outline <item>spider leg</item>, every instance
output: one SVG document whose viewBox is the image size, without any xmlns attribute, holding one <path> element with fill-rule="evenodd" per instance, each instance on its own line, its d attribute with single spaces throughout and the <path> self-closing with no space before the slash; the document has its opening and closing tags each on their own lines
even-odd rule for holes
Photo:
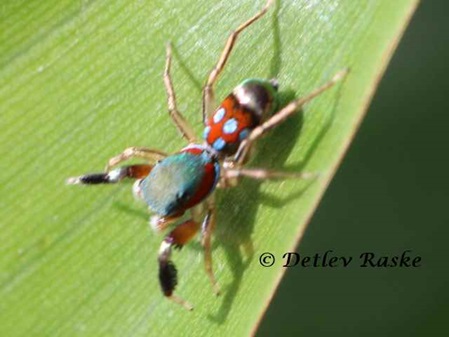
<svg viewBox="0 0 449 337">
<path fill-rule="evenodd" d="M 276 113 L 266 121 L 254 129 L 252 131 L 249 135 L 240 145 L 234 157 L 234 160 L 239 166 L 246 161 L 250 149 L 253 142 L 261 136 L 281 123 L 293 114 L 297 112 L 299 108 L 333 86 L 347 75 L 349 69 L 345 69 L 340 71 L 329 81 L 323 85 L 317 88 L 304 97 L 298 99 L 293 101 Z"/>
<path fill-rule="evenodd" d="M 166 47 L 166 63 L 163 77 L 164 79 L 165 88 L 167 93 L 168 108 L 169 114 L 177 128 L 180 132 L 183 137 L 190 143 L 197 143 L 195 133 L 192 128 L 187 121 L 181 114 L 178 110 L 176 102 L 176 97 L 170 73 L 171 65 L 171 55 L 172 55 L 170 42 Z"/>
<path fill-rule="evenodd" d="M 152 215 L 149 222 L 151 228 L 154 232 L 158 233 L 164 230 L 170 225 L 180 219 L 180 218 L 184 213 L 185 212 L 180 212 L 169 216 L 164 216 Z M 138 191 L 137 196 L 140 197 L 140 191 Z"/>
<path fill-rule="evenodd" d="M 132 165 L 120 167 L 112 170 L 100 173 L 93 173 L 80 176 L 76 177 L 71 177 L 67 179 L 66 184 L 85 184 L 89 185 L 96 184 L 100 184 L 117 183 L 124 179 L 124 178 L 141 179 L 147 176 L 153 167 L 153 166 L 145 164 L 139 164 L 135 165 Z"/>
<path fill-rule="evenodd" d="M 275 0 L 268 0 L 264 7 L 255 15 L 251 18 L 242 24 L 230 34 L 228 38 L 225 46 L 219 59 L 217 63 L 213 69 L 210 73 L 208 79 L 204 88 L 203 89 L 203 106 L 202 110 L 203 118 L 203 123 L 206 125 L 207 118 L 212 112 L 215 106 L 214 101 L 214 86 L 228 59 L 236 42 L 237 38 L 242 31 L 263 16 L 267 11 L 274 1 Z"/>
<path fill-rule="evenodd" d="M 171 255 L 174 247 L 179 249 L 191 240 L 199 230 L 200 227 L 198 223 L 193 220 L 187 220 L 176 227 L 167 235 L 161 244 L 158 257 L 159 269 L 159 279 L 161 288 L 165 296 L 169 299 L 181 305 L 188 310 L 193 310 L 193 306 L 189 302 L 174 294 L 174 290 L 177 284 L 177 270 L 171 259 Z"/>
<path fill-rule="evenodd" d="M 279 180 L 290 179 L 309 179 L 318 177 L 320 175 L 318 173 L 298 172 L 287 172 L 270 170 L 258 168 L 235 168 L 231 169 L 227 169 L 224 173 L 224 179 L 237 179 L 241 177 L 247 177 L 258 180 L 274 180 L 281 179 Z"/>
<path fill-rule="evenodd" d="M 168 155 L 162 151 L 150 149 L 142 147 L 131 147 L 126 149 L 118 155 L 109 159 L 108 163 L 106 166 L 105 171 L 109 171 L 111 167 L 115 166 L 123 162 L 133 158 L 137 158 L 146 160 L 152 162 L 156 162 L 165 158 Z"/>
<path fill-rule="evenodd" d="M 212 234 L 215 228 L 216 218 L 216 212 L 213 194 L 206 202 L 207 212 L 202 224 L 201 229 L 202 238 L 201 242 L 204 248 L 205 266 L 206 273 L 211 283 L 213 290 L 216 295 L 220 295 L 220 288 L 213 271 L 212 252 L 212 248 L 211 244 Z"/>
</svg>

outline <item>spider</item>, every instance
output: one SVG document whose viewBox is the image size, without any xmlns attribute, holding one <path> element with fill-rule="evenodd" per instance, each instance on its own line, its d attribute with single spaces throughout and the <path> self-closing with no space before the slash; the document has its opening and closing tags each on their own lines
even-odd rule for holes
<svg viewBox="0 0 449 337">
<path fill-rule="evenodd" d="M 171 45 L 167 43 L 165 69 L 163 77 L 168 99 L 168 112 L 176 127 L 188 144 L 177 153 L 169 154 L 157 150 L 140 147 L 131 147 L 109 160 L 104 172 L 88 174 L 67 179 L 67 184 L 102 184 L 117 183 L 126 178 L 136 179 L 133 188 L 134 194 L 145 201 L 154 215 L 150 217 L 150 224 L 156 231 L 163 231 L 172 223 L 181 221 L 180 219 L 188 210 L 191 214 L 191 218 L 178 224 L 165 237 L 160 246 L 158 257 L 160 285 L 164 296 L 190 310 L 194 309 L 191 304 L 173 293 L 177 283 L 177 270 L 171 259 L 173 248 L 180 248 L 189 242 L 197 233 L 201 231 L 201 242 L 204 249 L 205 270 L 214 291 L 218 296 L 220 290 L 213 271 L 211 248 L 211 238 L 216 222 L 216 213 L 213 193 L 217 187 L 223 188 L 236 185 L 239 178 L 244 177 L 262 180 L 267 179 L 300 178 L 308 177 L 308 173 L 288 173 L 256 168 L 245 168 L 244 164 L 248 161 L 252 144 L 259 138 L 299 110 L 300 107 L 331 87 L 346 75 L 347 70 L 340 71 L 327 83 L 317 88 L 304 97 L 294 100 L 277 112 L 276 105 L 278 98 L 278 82 L 274 79 L 246 79 L 232 91 L 215 110 L 214 88 L 219 76 L 223 70 L 240 33 L 264 15 L 275 0 L 268 0 L 264 7 L 255 15 L 241 25 L 230 34 L 218 61 L 210 73 L 202 92 L 202 118 L 204 126 L 203 142 L 199 141 L 193 129 L 177 108 L 176 99 L 170 73 L 172 56 Z M 121 163 L 134 158 L 143 159 L 147 163 L 116 167 Z"/>
</svg>

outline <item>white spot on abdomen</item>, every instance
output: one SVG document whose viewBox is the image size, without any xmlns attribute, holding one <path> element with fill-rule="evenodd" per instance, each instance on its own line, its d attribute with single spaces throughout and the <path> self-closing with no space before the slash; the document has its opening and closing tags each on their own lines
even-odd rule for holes
<svg viewBox="0 0 449 337">
<path fill-rule="evenodd" d="M 213 117 L 213 121 L 214 123 L 218 123 L 224 118 L 225 112 L 226 112 L 224 108 L 221 108 L 217 110 Z"/>
<path fill-rule="evenodd" d="M 223 127 L 223 132 L 226 134 L 230 134 L 234 133 L 237 129 L 238 127 L 238 123 L 236 119 L 234 118 L 232 118 L 225 122 L 225 123 Z"/>
</svg>

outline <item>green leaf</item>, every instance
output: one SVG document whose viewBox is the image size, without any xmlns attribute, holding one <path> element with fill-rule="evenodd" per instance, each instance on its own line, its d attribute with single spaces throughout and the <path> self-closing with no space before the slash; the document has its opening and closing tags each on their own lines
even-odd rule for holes
<svg viewBox="0 0 449 337">
<path fill-rule="evenodd" d="M 129 146 L 147 146 L 173 153 L 185 145 L 168 117 L 162 76 L 166 41 L 171 40 L 174 48 L 173 75 L 179 108 L 201 135 L 201 86 L 217 60 L 229 32 L 262 7 L 262 1 L 201 3 L 190 1 L 44 1 L 4 0 L 0 13 L 0 89 L 2 169 L 0 175 L 1 186 L 0 331 L 1 336 L 68 336 L 229 335 L 244 336 L 254 331 L 284 271 L 281 254 L 294 249 L 353 136 L 398 41 L 417 3 L 413 0 L 381 1 L 278 1 L 266 16 L 243 33 L 217 87 L 217 97 L 221 99 L 246 77 L 277 77 L 280 83 L 284 104 L 294 97 L 300 97 L 328 80 L 340 69 L 350 66 L 351 72 L 343 82 L 319 97 L 261 141 L 251 166 L 320 173 L 319 178 L 305 181 L 264 182 L 244 181 L 237 188 L 218 191 L 218 223 L 213 247 L 214 266 L 223 294 L 216 298 L 204 273 L 202 248 L 197 240 L 173 256 L 179 271 L 178 294 L 194 304 L 195 312 L 189 312 L 162 297 L 157 279 L 157 253 L 162 237 L 151 232 L 145 206 L 133 200 L 129 184 L 88 188 L 63 184 L 67 177 L 101 169 L 109 158 Z M 259 265 L 259 255 L 265 252 L 272 252 L 278 261 L 270 269 Z"/>
</svg>

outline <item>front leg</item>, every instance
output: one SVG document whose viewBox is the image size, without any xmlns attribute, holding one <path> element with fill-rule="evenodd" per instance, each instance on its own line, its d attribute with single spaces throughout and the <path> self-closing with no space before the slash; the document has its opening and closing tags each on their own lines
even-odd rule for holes
<svg viewBox="0 0 449 337">
<path fill-rule="evenodd" d="M 166 216 L 152 215 L 149 222 L 152 230 L 157 233 L 164 231 L 168 226 L 180 219 L 180 218 L 184 213 L 185 212 L 180 212 L 170 215 L 171 216 Z M 140 191 L 140 186 L 134 190 L 135 194 L 138 198 L 142 198 L 142 195 Z"/>
<path fill-rule="evenodd" d="M 81 176 L 68 178 L 66 182 L 68 184 L 84 184 L 86 185 L 103 184 L 117 183 L 121 181 L 126 178 L 137 179 L 141 179 L 147 176 L 150 172 L 153 166 L 144 164 L 133 165 L 120 167 L 106 172 L 86 174 Z"/>
<path fill-rule="evenodd" d="M 160 247 L 158 256 L 159 270 L 159 280 L 162 291 L 167 298 L 181 305 L 188 310 L 193 310 L 193 306 L 189 302 L 174 294 L 175 287 L 177 286 L 177 270 L 171 259 L 172 249 L 175 248 L 179 249 L 191 240 L 199 230 L 199 224 L 193 220 L 187 220 L 179 225 L 166 236 Z"/>
</svg>

